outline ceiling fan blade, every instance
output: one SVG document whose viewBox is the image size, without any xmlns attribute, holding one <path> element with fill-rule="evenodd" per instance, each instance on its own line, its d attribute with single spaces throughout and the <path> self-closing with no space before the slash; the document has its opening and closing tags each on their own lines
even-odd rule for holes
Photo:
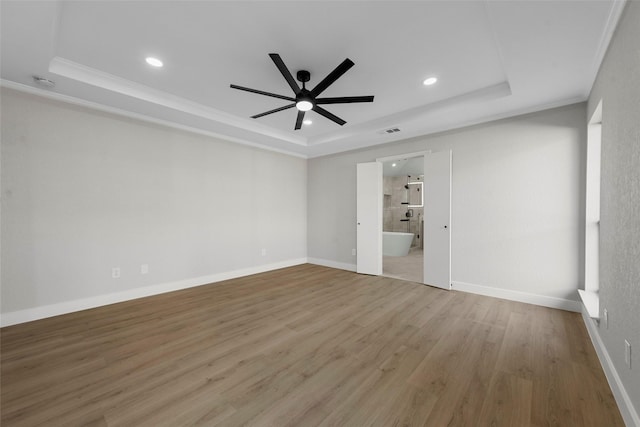
<svg viewBox="0 0 640 427">
<path fill-rule="evenodd" d="M 290 72 L 279 55 L 275 53 L 270 53 L 269 55 L 293 91 L 296 95 L 300 92 L 300 88 Z"/>
<path fill-rule="evenodd" d="M 323 116 L 329 119 L 342 126 L 347 122 L 336 116 L 328 111 L 317 105 L 315 105 L 312 110 Z"/>
<path fill-rule="evenodd" d="M 329 86 L 333 83 L 354 65 L 354 64 L 351 60 L 347 58 L 331 72 L 317 85 L 314 88 L 311 92 L 311 96 L 315 97 L 321 93 Z"/>
<path fill-rule="evenodd" d="M 259 90 L 240 86 L 232 84 L 229 86 L 232 88 L 241 90 L 249 92 L 263 95 L 291 101 L 295 101 L 295 98 L 285 96 Z"/>
<path fill-rule="evenodd" d="M 291 108 L 295 106 L 295 103 L 288 105 L 271 110 L 263 113 L 252 116 L 250 117 L 255 119 L 263 116 L 281 111 Z"/>
<path fill-rule="evenodd" d="M 305 111 L 300 111 L 299 109 L 297 116 L 296 122 L 294 130 L 299 130 L 301 127 L 305 115 Z"/>
<path fill-rule="evenodd" d="M 350 103 L 369 102 L 373 102 L 375 96 L 353 96 L 349 97 L 341 97 L 319 98 L 315 99 L 316 104 L 331 104 Z"/>
</svg>

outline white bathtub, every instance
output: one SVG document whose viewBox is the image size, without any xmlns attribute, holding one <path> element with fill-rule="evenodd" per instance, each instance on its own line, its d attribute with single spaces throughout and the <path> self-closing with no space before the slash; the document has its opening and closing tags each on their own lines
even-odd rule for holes
<svg viewBox="0 0 640 427">
<path fill-rule="evenodd" d="M 404 256 L 408 255 L 414 237 L 414 233 L 394 232 L 383 232 L 383 256 Z"/>
</svg>

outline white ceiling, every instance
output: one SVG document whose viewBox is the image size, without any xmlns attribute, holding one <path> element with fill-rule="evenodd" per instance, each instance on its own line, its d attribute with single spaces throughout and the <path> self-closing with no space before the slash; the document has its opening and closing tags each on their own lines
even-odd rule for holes
<svg viewBox="0 0 640 427">
<path fill-rule="evenodd" d="M 382 162 L 383 166 L 383 176 L 388 176 L 392 177 L 401 176 L 409 176 L 416 177 L 424 174 L 424 155 L 412 157 L 396 159 Z"/>
<path fill-rule="evenodd" d="M 1 72 L 3 85 L 168 124 L 305 157 L 313 157 L 393 141 L 586 100 L 601 61 L 625 2 L 612 0 L 588 1 L 243 1 L 1 1 Z M 312 112 L 306 114 L 314 123 L 294 132 L 295 108 L 252 120 L 250 116 L 285 105 L 289 102 L 229 88 L 230 83 L 291 96 L 291 90 L 267 54 L 278 53 L 293 74 L 302 68 L 311 72 L 311 88 L 347 57 L 356 64 L 324 92 L 323 96 L 375 95 L 374 103 L 329 105 L 325 108 L 348 122 L 342 127 Z M 33 74 L 56 81 L 55 89 L 44 89 L 33 83 Z M 150 68 L 143 59 L 150 55 L 163 59 L 163 69 Z M 421 83 L 427 76 L 438 76 L 438 83 L 428 88 Z M 401 131 L 389 135 L 380 131 L 395 126 Z"/>
</svg>

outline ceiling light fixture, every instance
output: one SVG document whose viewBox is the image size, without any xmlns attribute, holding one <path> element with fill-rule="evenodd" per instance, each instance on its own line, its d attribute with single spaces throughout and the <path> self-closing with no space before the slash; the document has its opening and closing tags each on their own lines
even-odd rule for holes
<svg viewBox="0 0 640 427">
<path fill-rule="evenodd" d="M 310 125 L 314 122 L 311 121 L 313 120 L 307 119 L 303 121 L 303 124 L 306 125 Z"/>
<path fill-rule="evenodd" d="M 392 167 L 396 167 L 396 163 L 394 163 L 393 162 Z"/>
<path fill-rule="evenodd" d="M 147 63 L 148 64 L 154 67 L 159 68 L 163 67 L 163 62 L 160 60 L 154 57 L 148 57 L 144 59 Z"/>
<path fill-rule="evenodd" d="M 299 98 L 301 99 L 296 102 L 296 108 L 301 111 L 308 111 L 312 109 L 314 105 L 313 105 L 312 101 L 308 98 L 304 97 L 305 98 Z"/>
<path fill-rule="evenodd" d="M 436 83 L 438 79 L 435 77 L 429 77 L 423 81 L 423 85 L 428 86 L 432 85 Z"/>
</svg>

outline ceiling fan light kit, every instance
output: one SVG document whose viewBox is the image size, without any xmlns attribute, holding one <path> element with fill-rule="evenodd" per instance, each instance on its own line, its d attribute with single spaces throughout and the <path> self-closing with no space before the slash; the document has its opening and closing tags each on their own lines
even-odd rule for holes
<svg viewBox="0 0 640 427">
<path fill-rule="evenodd" d="M 294 130 L 299 130 L 303 124 L 305 112 L 311 110 L 342 126 L 347 122 L 318 105 L 366 102 L 373 102 L 374 96 L 358 96 L 319 98 L 317 97 L 355 64 L 348 57 L 311 90 L 306 89 L 306 84 L 310 79 L 310 72 L 306 70 L 299 70 L 296 74 L 296 79 L 303 84 L 301 88 L 278 54 L 272 53 L 269 55 L 278 69 L 294 92 L 295 97 L 291 97 L 272 93 L 231 84 L 231 88 L 290 101 L 293 103 L 250 117 L 255 119 L 270 114 L 296 107 L 298 112 Z"/>
<path fill-rule="evenodd" d="M 314 105 L 313 104 L 312 100 L 302 98 L 302 99 L 296 101 L 296 108 L 300 111 L 308 111 L 312 109 Z"/>
</svg>

